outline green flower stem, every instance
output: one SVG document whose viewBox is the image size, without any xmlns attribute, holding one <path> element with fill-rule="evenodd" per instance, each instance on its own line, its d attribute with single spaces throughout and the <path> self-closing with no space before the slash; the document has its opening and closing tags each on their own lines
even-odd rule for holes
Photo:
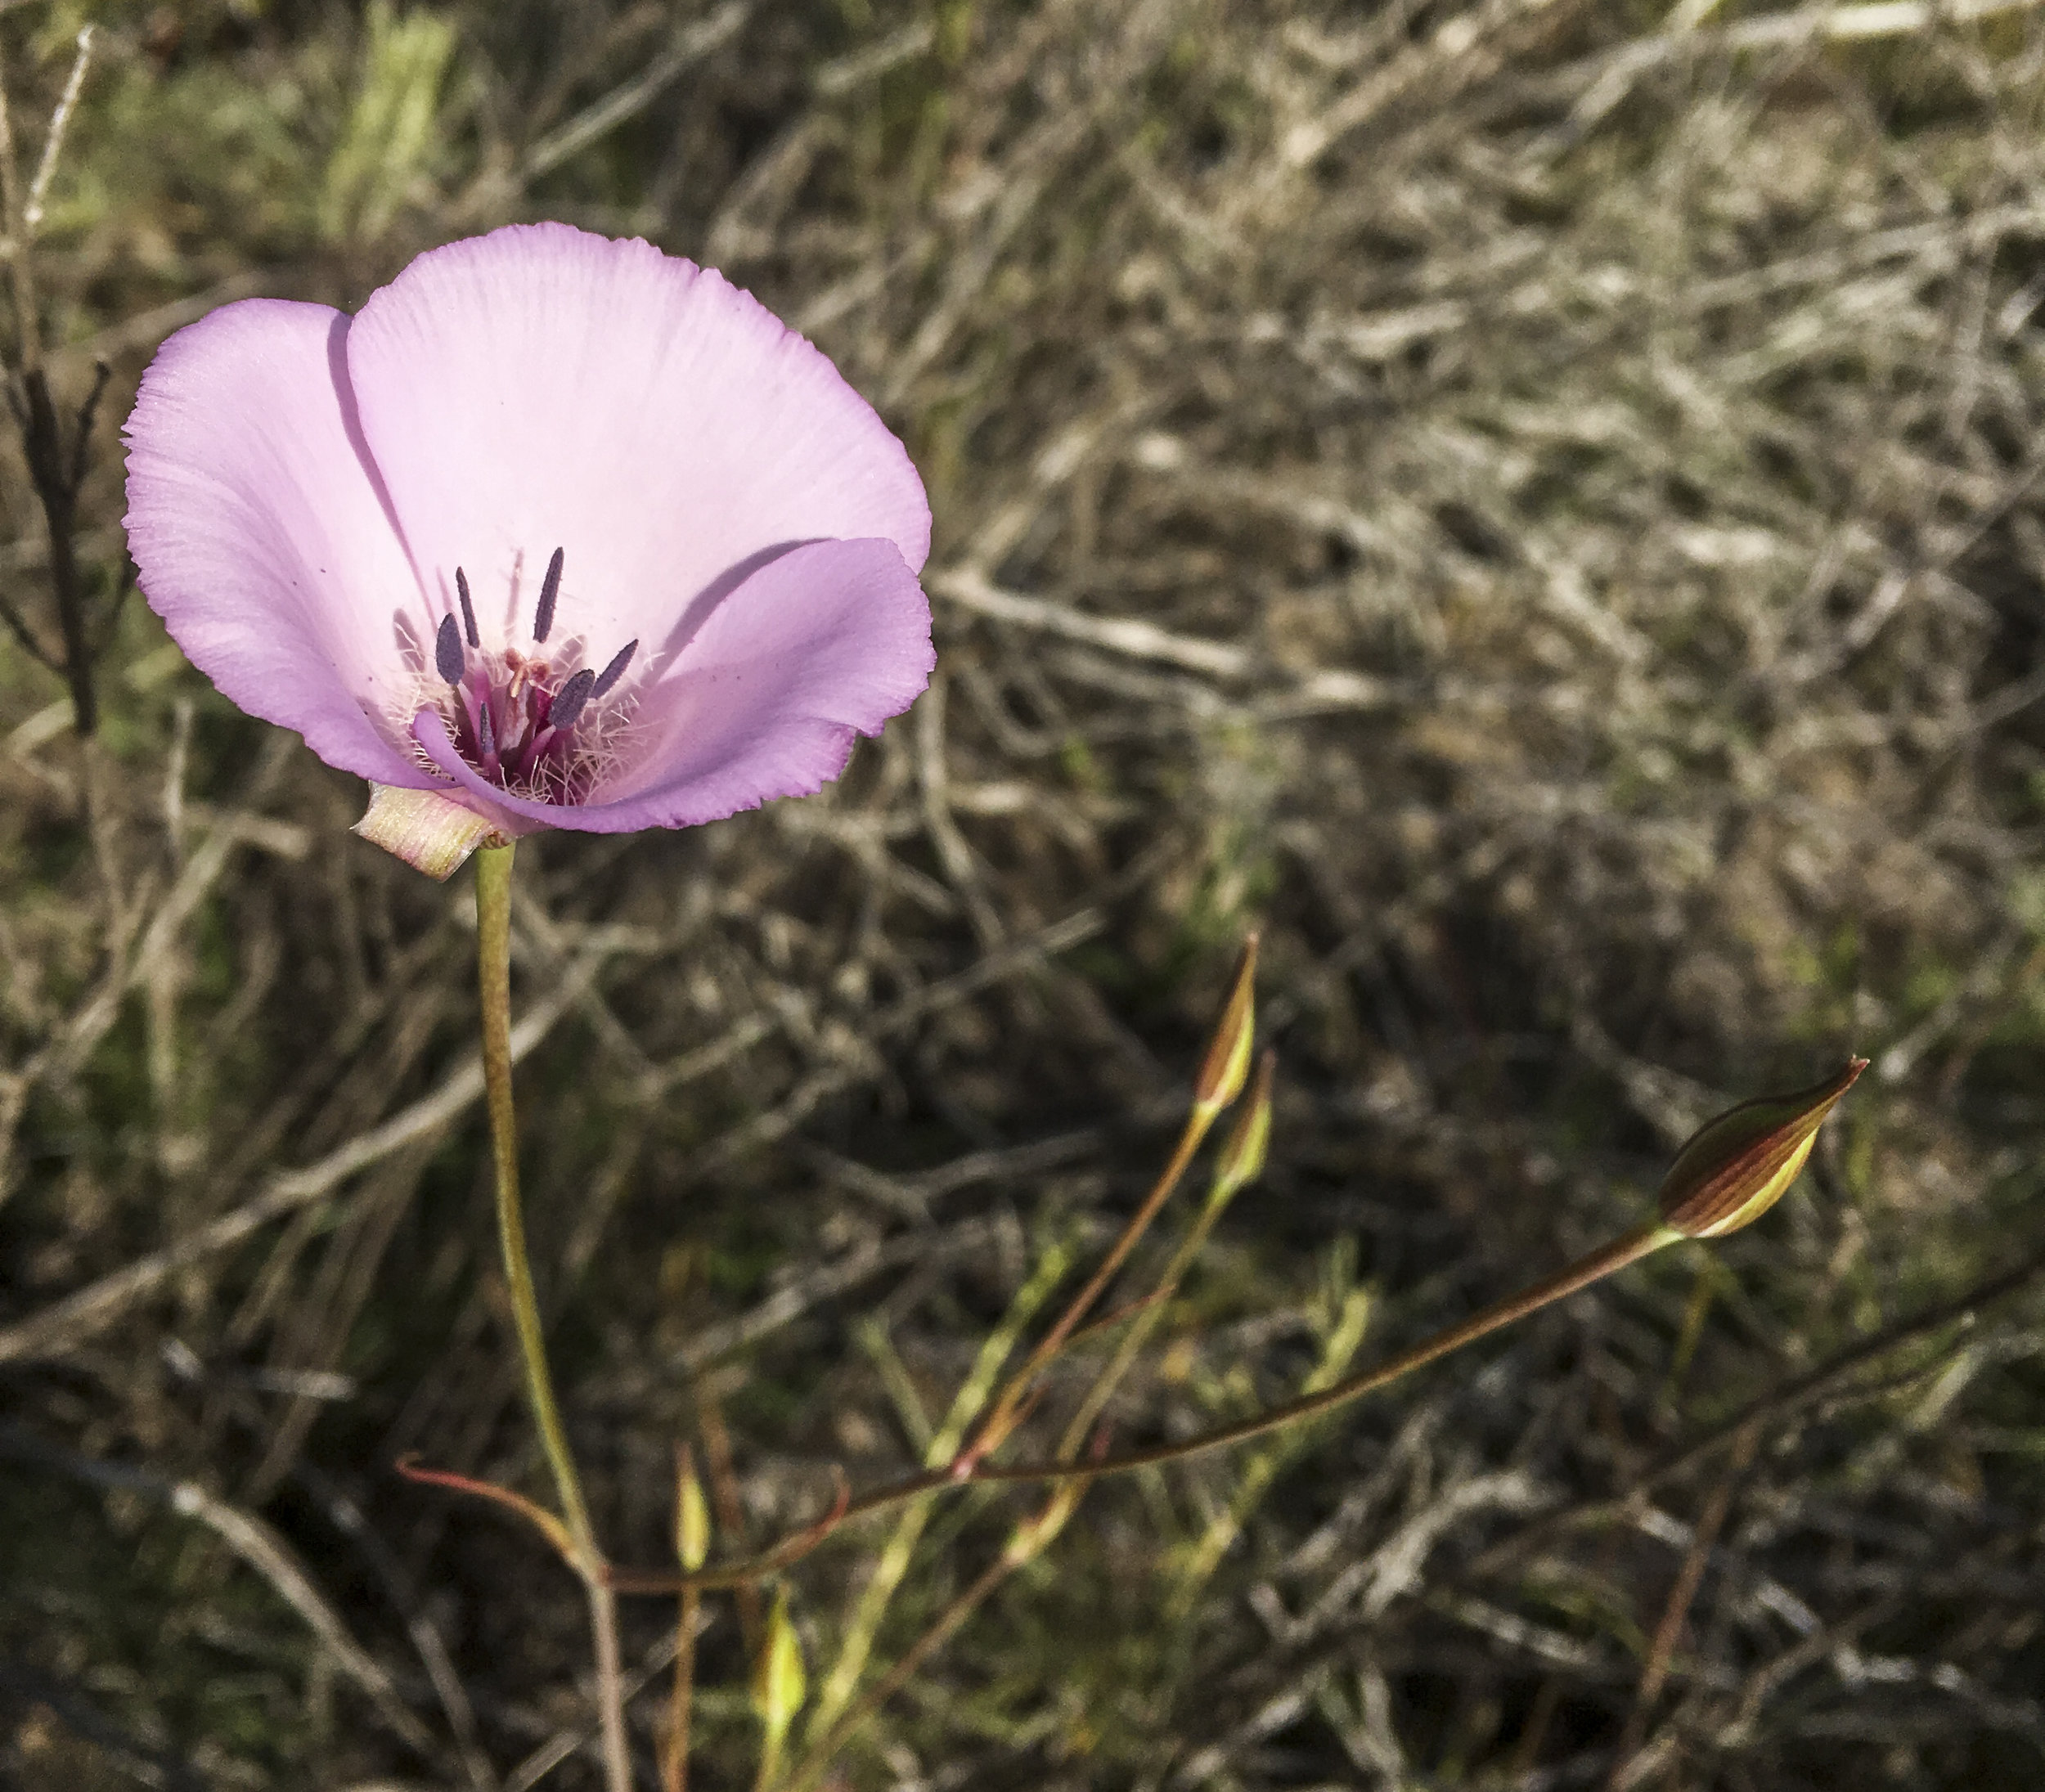
<svg viewBox="0 0 2045 1792">
<path fill-rule="evenodd" d="M 685 1588 L 680 1596 L 677 1636 L 671 1696 L 669 1733 L 663 1763 L 663 1792 L 686 1792 L 692 1722 L 696 1630 L 698 1626 L 700 1596 L 694 1587 Z"/>
<path fill-rule="evenodd" d="M 1360 1341 L 1365 1305 L 1354 1297 L 1330 1345 L 1328 1359 L 1301 1396 L 1244 1421 L 1180 1444 L 1087 1463 L 1073 1463 L 1065 1453 L 1072 1436 L 1061 1445 L 1059 1462 L 1005 1468 L 977 1466 L 968 1481 L 1059 1480 L 1065 1484 L 1036 1524 L 1020 1525 L 1009 1548 L 946 1606 L 906 1654 L 807 1751 L 790 1777 L 789 1792 L 811 1792 L 840 1749 L 1007 1577 L 1054 1538 L 1085 1484 L 1103 1475 L 1175 1460 L 1303 1421 L 1361 1396 L 1647 1256 L 1683 1235 L 1652 1221 L 1583 1257 L 1550 1278 L 1494 1303 L 1468 1319 L 1355 1377 L 1331 1380 Z M 942 1474 L 923 1476 L 852 1503 L 847 1517 L 879 1508 L 955 1478 Z M 1252 1499 L 1276 1471 L 1275 1456 L 1252 1464 Z M 1166 1278 L 1169 1286 L 1186 1265 L 1175 1259 Z M 1196 1222 L 1194 1249 L 1207 1228 Z"/>
<path fill-rule="evenodd" d="M 528 1251 L 521 1209 L 510 1050 L 510 918 L 514 845 L 484 848 L 477 854 L 476 896 L 483 1063 L 494 1162 L 497 1214 L 504 1268 L 532 1407 L 569 1532 L 576 1545 L 586 1578 L 599 1561 L 585 1502 L 554 1395 Z"/>
<path fill-rule="evenodd" d="M 1062 1486 L 1036 1520 L 1018 1525 L 1009 1546 L 970 1586 L 948 1604 L 906 1652 L 847 1710 L 843 1700 L 814 1713 L 808 1749 L 789 1778 L 787 1792 L 811 1792 L 843 1748 L 1009 1575 L 1021 1569 L 1052 1543 L 1085 1491 L 1083 1484 Z M 1198 1220 L 1172 1260 L 1148 1305 L 1135 1316 L 1135 1340 L 1097 1379 L 1081 1412 L 1068 1427 L 1058 1447 L 1060 1461 L 1074 1459 L 1099 1410 L 1130 1365 L 1220 1215 L 1239 1187 L 1218 1179 Z M 1361 1341 L 1361 1313 L 1338 1327 L 1328 1362 L 1308 1384 L 1310 1390 L 1333 1378 Z M 919 1530 L 935 1496 L 928 1496 L 907 1508 L 903 1519 L 916 1520 Z M 1267 1452 L 1265 1480 L 1275 1473 L 1277 1451 Z"/>
<path fill-rule="evenodd" d="M 1313 1440 L 1310 1423 L 1306 1422 L 1247 1453 L 1237 1471 L 1234 1490 L 1214 1513 L 1196 1543 L 1176 1558 L 1177 1582 L 1166 1602 L 1166 1632 L 1184 1643 L 1191 1641 L 1183 1623 L 1225 1555 L 1242 1533 L 1245 1523 L 1281 1472 Z M 1310 1395 L 1333 1385 L 1342 1376 L 1362 1343 L 1373 1304 L 1365 1291 L 1352 1289 L 1336 1312 L 1324 1344 L 1322 1360 L 1306 1380 L 1302 1391 Z"/>
<path fill-rule="evenodd" d="M 1238 1421 L 1184 1441 L 1067 1467 L 1055 1463 L 977 1468 L 971 1479 L 977 1481 L 1041 1480 L 1068 1477 L 1089 1479 L 1176 1460 L 1254 1438 L 1340 1407 L 1602 1279 L 1683 1236 L 1653 1220 L 1587 1255 L 1548 1278 L 1508 1296 L 1372 1368 Z M 848 1511 L 857 1513 L 864 1502 L 855 1502 Z"/>
<path fill-rule="evenodd" d="M 888 1608 L 911 1565 L 914 1552 L 937 1503 L 934 1493 L 905 1506 L 845 1628 L 837 1656 L 806 1719 L 805 1742 L 811 1748 L 833 1728 L 853 1698 Z M 1053 1245 L 1017 1295 L 998 1326 L 982 1345 L 942 1425 L 925 1449 L 925 1462 L 933 1469 L 949 1465 L 994 1386 L 1000 1370 L 1040 1305 L 1047 1300 L 1065 1273 L 1069 1255 L 1063 1245 Z"/>
<path fill-rule="evenodd" d="M 1550 1278 L 1507 1297 L 1373 1368 L 1240 1421 L 1178 1443 L 1085 1462 L 1062 1461 L 1002 1466 L 971 1461 L 914 1475 L 847 1502 L 829 1521 L 749 1559 L 681 1578 L 614 1577 L 620 1592 L 672 1595 L 684 1582 L 703 1589 L 749 1583 L 785 1565 L 838 1526 L 943 1488 L 994 1484 L 1092 1481 L 1103 1476 L 1172 1462 L 1254 1438 L 1341 1407 L 1552 1303 L 1574 1294 L 1684 1237 L 1652 1220 L 1584 1256 Z"/>
<path fill-rule="evenodd" d="M 1023 1402 L 1038 1373 L 1058 1354 L 1097 1302 L 1180 1183 L 1221 1108 L 1205 1102 L 1195 1104 L 1169 1163 L 1099 1267 L 1049 1332 L 996 1396 L 991 1412 L 960 1461 L 974 1465 L 1000 1447 L 1020 1420 Z"/>
<path fill-rule="evenodd" d="M 480 849 L 476 857 L 479 974 L 483 1067 L 492 1139 L 497 1220 L 504 1270 L 531 1404 L 588 1600 L 595 1642 L 605 1772 L 609 1792 L 631 1792 L 631 1776 L 623 1720 L 622 1664 L 616 1627 L 616 1597 L 607 1580 L 607 1565 L 597 1545 L 554 1394 L 527 1247 L 520 1202 L 510 1045 L 510 928 L 514 845 L 508 843 Z"/>
<path fill-rule="evenodd" d="M 1076 1458 L 1099 1417 L 1166 1315 L 1168 1305 L 1240 1185 L 1217 1175 L 1201 1211 L 1181 1242 L 1143 1309 L 1136 1314 L 1109 1363 L 1098 1375 L 1062 1435 L 1056 1455 L 1062 1462 Z"/>
<path fill-rule="evenodd" d="M 954 1597 L 912 1645 L 802 1758 L 789 1776 L 785 1792 L 812 1792 L 843 1747 L 861 1727 L 915 1675 L 924 1664 L 1005 1580 L 1035 1555 L 1036 1549 L 1027 1545 L 1007 1550 L 996 1558 L 968 1588 Z"/>
</svg>

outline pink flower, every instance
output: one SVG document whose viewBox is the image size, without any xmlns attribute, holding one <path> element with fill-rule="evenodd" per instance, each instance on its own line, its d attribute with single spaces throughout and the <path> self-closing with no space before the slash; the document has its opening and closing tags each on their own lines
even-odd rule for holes
<svg viewBox="0 0 2045 1792">
<path fill-rule="evenodd" d="M 924 689 L 933 664 L 928 605 L 915 577 L 928 551 L 929 515 L 921 483 L 901 445 L 820 353 L 718 275 L 650 247 L 546 224 L 512 227 L 424 254 L 351 317 L 318 305 L 256 299 L 223 307 L 168 340 L 146 374 L 128 429 L 128 539 L 145 594 L 189 658 L 242 709 L 300 733 L 320 757 L 382 786 L 442 793 L 507 838 L 548 826 L 602 833 L 696 824 L 821 786 L 843 771 L 856 733 L 872 734 Z"/>
</svg>

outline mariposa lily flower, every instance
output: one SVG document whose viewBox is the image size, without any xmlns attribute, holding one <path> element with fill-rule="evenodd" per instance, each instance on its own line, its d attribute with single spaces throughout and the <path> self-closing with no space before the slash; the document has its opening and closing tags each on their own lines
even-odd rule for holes
<svg viewBox="0 0 2045 1792">
<path fill-rule="evenodd" d="M 352 317 L 321 305 L 256 299 L 227 305 L 169 339 L 146 372 L 128 429 L 128 539 L 144 593 L 188 658 L 243 710 L 300 733 L 319 757 L 379 786 L 365 831 L 443 877 L 478 842 L 550 827 L 605 833 L 696 824 L 820 787 L 843 771 L 857 734 L 872 734 L 924 689 L 933 664 L 928 605 L 916 578 L 928 550 L 929 510 L 904 447 L 818 350 L 719 275 L 647 245 L 545 223 L 511 227 L 423 254 Z"/>
</svg>

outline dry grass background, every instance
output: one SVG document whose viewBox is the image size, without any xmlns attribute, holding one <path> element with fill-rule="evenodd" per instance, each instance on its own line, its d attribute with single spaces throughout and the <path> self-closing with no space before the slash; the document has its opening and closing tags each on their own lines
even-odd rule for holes
<svg viewBox="0 0 2045 1792">
<path fill-rule="evenodd" d="M 816 338 L 910 442 L 937 517 L 938 676 L 834 791 L 680 836 L 545 840 L 523 853 L 517 996 L 532 1223 L 573 1426 L 602 1529 L 627 1559 L 658 1564 L 673 1448 L 721 1415 L 757 1541 L 818 1509 L 833 1462 L 880 1480 L 916 1457 L 980 1340 L 1049 1251 L 1098 1248 L 1166 1143 L 1237 940 L 1265 928 L 1266 1029 L 1282 1078 L 1274 1163 L 1238 1204 L 1117 1412 L 1117 1437 L 1167 1437 L 1274 1398 L 1329 1359 L 1421 1336 L 1637 1217 L 1671 1147 L 1715 1106 L 1809 1078 L 1854 1047 L 1875 1058 L 1799 1192 L 1723 1248 L 1670 1254 L 1352 1412 L 1278 1454 L 1242 1453 L 1094 1491 L 1048 1558 L 1007 1584 L 846 1755 L 844 1785 L 1179 1788 L 2031 1788 L 2045 1782 L 2045 45 L 2036 15 L 1904 2 L 1771 11 L 1636 0 L 112 1 L 35 257 L 60 398 L 75 406 L 97 356 L 117 417 L 155 343 L 213 303 L 256 291 L 356 303 L 420 247 L 505 220 L 551 216 L 717 263 Z M 120 601 L 118 455 L 97 436 L 78 547 L 106 644 L 97 737 L 11 638 L 0 649 L 0 1776 L 26 1788 L 591 1785 L 579 1599 L 524 1536 L 391 1473 L 400 1453 L 535 1484 L 492 1266 L 474 1069 L 471 923 L 448 892 L 353 840 L 362 792 L 231 709 Z M 1027 1506 L 978 1495 L 939 1515 L 881 1642 L 904 1647 Z M 86 11 L 66 0 L 0 16 L 23 153 L 33 156 Z M 699 1785 L 740 1785 L 750 1771 L 743 1660 L 730 1605 L 705 1637 Z M 0 581 L 48 640 L 47 540 L 18 453 L 0 477 Z M 827 1664 L 879 1534 L 835 1541 L 794 1575 L 812 1666 Z M 672 1612 L 631 1611 L 628 1647 L 663 1660 Z"/>
</svg>

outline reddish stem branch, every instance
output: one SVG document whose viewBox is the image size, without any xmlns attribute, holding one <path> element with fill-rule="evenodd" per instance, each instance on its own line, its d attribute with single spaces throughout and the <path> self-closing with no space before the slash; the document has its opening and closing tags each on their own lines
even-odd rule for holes
<svg viewBox="0 0 2045 1792">
<path fill-rule="evenodd" d="M 674 1594 L 683 1583 L 703 1588 L 746 1586 L 789 1565 L 845 1523 L 945 1488 L 980 1484 L 1086 1481 L 1132 1470 L 1170 1463 L 1249 1439 L 1341 1407 L 1548 1305 L 1582 1290 L 1682 1237 L 1652 1220 L 1589 1254 L 1549 1278 L 1490 1305 L 1469 1318 L 1355 1376 L 1187 1440 L 1085 1462 L 1056 1462 L 998 1466 L 976 1462 L 963 1475 L 957 1463 L 911 1476 L 837 1507 L 828 1519 L 760 1556 L 686 1577 L 613 1574 L 609 1583 L 617 1592 Z"/>
</svg>

